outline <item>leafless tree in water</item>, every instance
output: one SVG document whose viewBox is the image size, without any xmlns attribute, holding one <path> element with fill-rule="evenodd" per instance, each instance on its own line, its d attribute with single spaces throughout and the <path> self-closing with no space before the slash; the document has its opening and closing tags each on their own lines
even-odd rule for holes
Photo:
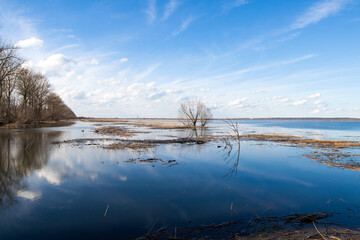
<svg viewBox="0 0 360 240">
<path fill-rule="evenodd" d="M 212 118 L 212 114 L 211 111 L 202 101 L 193 99 L 188 99 L 181 103 L 178 113 L 179 118 L 180 118 L 184 125 L 192 126 L 196 126 L 198 121 L 200 121 L 201 127 L 205 127 Z"/>
<path fill-rule="evenodd" d="M 233 164 L 230 171 L 226 176 L 230 176 L 237 175 L 238 166 L 240 158 L 241 140 L 241 135 L 238 124 L 229 119 L 225 121 L 228 125 L 230 128 L 231 132 L 230 134 L 231 138 L 223 138 L 223 141 L 225 145 L 223 150 L 227 152 L 226 153 L 225 161 L 229 161 L 227 162 L 233 161 Z M 230 140 L 233 138 L 237 144 L 235 154 L 232 154 L 233 148 L 233 146 Z"/>
</svg>

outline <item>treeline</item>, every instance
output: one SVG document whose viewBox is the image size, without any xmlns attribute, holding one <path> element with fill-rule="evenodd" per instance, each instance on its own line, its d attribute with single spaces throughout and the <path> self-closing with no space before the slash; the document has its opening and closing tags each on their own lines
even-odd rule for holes
<svg viewBox="0 0 360 240">
<path fill-rule="evenodd" d="M 47 78 L 40 73 L 30 69 L 22 67 L 24 61 L 18 54 L 18 49 L 13 45 L 4 43 L 0 38 L 0 125 L 12 123 L 26 124 L 30 124 L 42 121 L 49 121 L 77 118 L 74 113 L 53 90 Z"/>
</svg>

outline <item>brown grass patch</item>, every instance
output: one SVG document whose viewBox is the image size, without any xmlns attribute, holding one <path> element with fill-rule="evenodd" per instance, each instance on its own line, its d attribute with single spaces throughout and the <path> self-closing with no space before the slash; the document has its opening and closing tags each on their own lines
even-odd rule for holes
<svg viewBox="0 0 360 240">
<path fill-rule="evenodd" d="M 106 149 L 116 150 L 120 150 L 129 149 L 139 151 L 146 150 L 155 147 L 156 145 L 152 143 L 146 142 L 118 142 L 120 143 L 116 143 L 106 146 L 102 147 Z"/>
<path fill-rule="evenodd" d="M 130 137 L 135 135 L 135 133 L 126 129 L 126 128 L 117 127 L 113 126 L 105 126 L 107 127 L 103 127 L 95 129 L 94 132 L 99 134 L 106 135 L 113 135 L 125 137 Z"/>
<path fill-rule="evenodd" d="M 341 149 L 355 147 L 360 147 L 360 142 L 358 141 L 350 141 L 328 140 L 321 140 L 309 139 L 296 136 L 285 135 L 267 134 L 255 134 L 253 135 L 244 135 L 240 138 L 244 140 L 265 141 L 285 143 L 286 143 L 294 145 L 298 147 L 307 147 L 320 148 Z"/>
<path fill-rule="evenodd" d="M 316 152 L 316 151 L 309 154 L 302 155 L 304 156 L 304 157 L 315 160 L 315 161 L 326 165 L 332 167 L 343 169 L 356 171 L 360 171 L 360 162 L 358 161 L 360 158 L 360 154 L 343 153 L 335 152 Z"/>
<path fill-rule="evenodd" d="M 195 128 L 197 127 L 185 125 L 173 123 L 172 124 L 168 123 L 151 123 L 145 122 L 139 123 L 141 122 L 132 123 L 132 124 L 139 127 L 145 127 L 155 129 L 190 129 Z M 199 127 L 201 126 L 196 126 Z"/>
</svg>

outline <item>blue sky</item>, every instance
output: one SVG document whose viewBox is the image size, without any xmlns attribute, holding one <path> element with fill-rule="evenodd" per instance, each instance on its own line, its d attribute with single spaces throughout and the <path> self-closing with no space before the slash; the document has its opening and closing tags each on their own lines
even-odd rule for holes
<svg viewBox="0 0 360 240">
<path fill-rule="evenodd" d="M 75 112 L 79 116 L 104 117 L 176 117 L 179 104 L 186 98 L 199 98 L 211 108 L 215 117 L 360 117 L 360 0 L 303 0 L 299 1 L 277 0 L 150 0 L 95 1 L 35 0 L 30 1 L 0 0 L 0 36 L 6 41 L 16 44 L 27 61 L 25 65 L 42 72 L 48 77 L 55 90 Z"/>
</svg>

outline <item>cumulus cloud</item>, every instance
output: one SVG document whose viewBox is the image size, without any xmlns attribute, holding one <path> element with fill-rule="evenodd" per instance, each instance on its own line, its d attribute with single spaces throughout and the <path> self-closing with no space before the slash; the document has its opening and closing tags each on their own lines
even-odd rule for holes
<svg viewBox="0 0 360 240">
<path fill-rule="evenodd" d="M 252 106 L 252 105 L 248 103 L 248 98 L 246 97 L 243 98 L 234 100 L 235 101 L 230 101 L 228 104 L 228 106 L 235 108 L 248 108 Z"/>
<path fill-rule="evenodd" d="M 43 40 L 33 37 L 23 40 L 20 41 L 15 44 L 15 46 L 20 48 L 37 47 L 41 47 L 43 44 Z"/>
<path fill-rule="evenodd" d="M 292 105 L 297 106 L 303 105 L 307 103 L 309 101 L 306 99 L 301 99 L 303 100 L 299 100 L 293 103 Z"/>
<path fill-rule="evenodd" d="M 147 93 L 155 91 L 154 84 L 155 86 L 155 82 L 150 82 L 152 83 L 146 83 L 148 84 L 142 83 L 135 83 L 127 87 L 127 93 L 132 96 L 135 97 L 139 97 L 137 96 L 143 95 Z"/>
<path fill-rule="evenodd" d="M 323 0 L 325 1 L 318 2 L 314 4 L 303 14 L 298 17 L 293 23 L 290 27 L 292 30 L 305 28 L 307 26 L 318 22 L 326 18 L 331 15 L 335 14 L 344 8 L 344 6 L 350 1 L 348 0 Z"/>
<path fill-rule="evenodd" d="M 320 93 L 316 93 L 316 94 L 311 95 L 306 98 L 310 99 L 315 99 L 320 97 L 322 95 Z"/>
<path fill-rule="evenodd" d="M 41 60 L 37 65 L 37 66 L 41 71 L 43 73 L 47 75 L 59 76 L 64 75 L 68 72 L 71 71 L 72 67 L 75 65 L 75 61 L 72 60 L 62 54 L 55 54 L 50 56 L 46 59 L 45 60 Z"/>
</svg>

